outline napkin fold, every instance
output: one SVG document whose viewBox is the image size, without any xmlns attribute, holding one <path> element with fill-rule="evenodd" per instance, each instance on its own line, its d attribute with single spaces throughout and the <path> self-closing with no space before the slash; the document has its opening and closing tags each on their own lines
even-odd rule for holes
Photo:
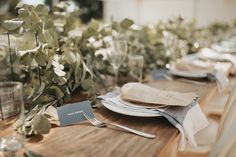
<svg viewBox="0 0 236 157">
<path fill-rule="evenodd" d="M 228 64 L 224 62 L 217 62 L 200 60 L 197 55 L 190 55 L 183 58 L 177 63 L 173 65 L 173 68 L 184 72 L 197 74 L 202 75 L 206 74 L 206 76 L 209 80 L 214 81 L 216 81 L 219 92 L 223 91 L 227 86 L 229 81 L 228 79 L 228 75 L 231 67 L 229 62 Z"/>
<path fill-rule="evenodd" d="M 210 62 L 208 62 L 196 59 L 193 59 L 192 56 L 188 58 L 188 56 L 185 57 L 177 62 L 177 63 L 173 65 L 175 69 L 182 71 L 185 71 L 191 73 L 198 73 L 202 74 L 211 73 L 214 69 L 214 64 L 213 64 Z"/>
<path fill-rule="evenodd" d="M 181 134 L 181 138 L 179 142 L 179 146 L 178 147 L 180 151 L 183 151 L 185 148 L 187 146 L 191 148 L 196 148 L 197 144 L 195 138 L 195 134 L 209 125 L 209 123 L 206 117 L 202 111 L 199 105 L 196 101 L 193 101 L 190 105 L 183 107 L 179 106 L 173 107 L 169 107 L 162 112 L 158 113 L 160 114 L 169 120 L 169 122 L 173 124 L 176 128 L 178 128 Z"/>
<path fill-rule="evenodd" d="M 128 83 L 122 86 L 121 91 L 121 95 L 122 99 L 127 101 L 139 103 L 142 103 L 142 105 L 149 106 L 186 106 L 190 104 L 197 96 L 197 94 L 193 92 L 189 93 L 178 92 L 172 91 L 160 90 L 149 86 L 144 84 L 132 82 L 130 83 Z"/>
<path fill-rule="evenodd" d="M 196 99 L 192 99 L 190 104 L 186 106 L 167 106 L 163 108 L 149 108 L 145 106 L 141 109 L 140 110 L 142 113 L 145 107 L 145 111 L 147 114 L 149 110 L 152 114 L 154 113 L 158 114 L 164 117 L 173 125 L 179 130 L 181 134 L 181 138 L 179 142 L 178 148 L 180 151 L 185 149 L 185 147 L 195 148 L 197 145 L 194 135 L 199 131 L 204 128 L 209 124 L 207 119 L 203 112 L 202 111 Z M 112 92 L 105 94 L 107 95 L 99 96 L 98 99 L 99 99 L 106 102 L 107 103 L 115 103 L 118 105 L 127 105 L 127 103 L 124 104 L 123 101 L 119 101 L 120 95 L 120 91 L 114 91 Z M 137 107 L 129 106 L 129 109 L 133 109 L 138 112 L 138 108 Z M 140 105 L 136 103 L 131 103 L 136 106 L 140 106 Z M 130 103 L 132 102 L 128 102 L 128 104 Z"/>
<path fill-rule="evenodd" d="M 224 53 L 235 53 L 236 51 L 236 45 L 234 40 L 233 44 L 231 41 L 231 43 L 227 42 L 222 42 L 213 44 L 211 47 L 213 49 L 217 51 L 217 52 Z"/>
<path fill-rule="evenodd" d="M 208 48 L 203 48 L 200 52 L 196 54 L 198 58 L 206 60 L 209 60 L 217 62 L 217 61 L 222 62 L 230 62 L 232 65 L 231 72 L 230 70 L 231 74 L 235 74 L 236 72 L 236 57 L 234 55 L 227 53 L 220 53 L 212 49 Z"/>
</svg>

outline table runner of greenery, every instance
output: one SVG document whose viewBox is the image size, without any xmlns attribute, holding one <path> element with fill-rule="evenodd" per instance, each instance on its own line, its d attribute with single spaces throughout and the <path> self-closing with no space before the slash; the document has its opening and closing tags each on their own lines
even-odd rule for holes
<svg viewBox="0 0 236 157">
<path fill-rule="evenodd" d="M 78 15 L 79 9 L 72 12 L 67 12 L 67 2 L 61 2 L 50 11 L 46 6 L 42 5 L 33 6 L 20 3 L 16 6 L 18 13 L 16 18 L 5 20 L 3 24 L 4 30 L 1 36 L 0 41 L 3 41 L 0 50 L 1 70 L 8 69 L 4 75 L 4 80 L 22 81 L 25 86 L 24 91 L 27 102 L 32 109 L 26 115 L 26 121 L 23 126 L 20 120 L 15 124 L 15 128 L 19 131 L 23 131 L 27 135 L 48 133 L 51 126 L 45 111 L 49 105 L 59 106 L 64 104 L 70 100 L 72 93 L 84 93 L 88 95 L 88 98 L 94 98 L 96 94 L 95 84 L 105 84 L 104 76 L 113 75 L 112 67 L 106 59 L 106 46 L 114 38 L 120 38 L 128 41 L 128 53 L 133 55 L 138 54 L 144 56 L 145 63 L 143 69 L 145 74 L 149 74 L 150 71 L 157 68 L 164 67 L 169 63 L 187 54 L 197 52 L 203 47 L 208 47 L 213 43 L 229 36 L 230 34 L 235 33 L 236 22 L 228 23 L 216 23 L 204 28 L 197 27 L 195 22 L 186 22 L 182 17 L 173 18 L 166 22 L 160 22 L 155 25 L 139 26 L 129 19 L 125 19 L 120 22 L 113 21 L 109 24 L 104 24 L 100 21 L 92 20 L 89 24 L 85 25 L 81 23 Z M 125 62 L 120 69 L 121 77 L 129 77 L 129 68 Z"/>
</svg>

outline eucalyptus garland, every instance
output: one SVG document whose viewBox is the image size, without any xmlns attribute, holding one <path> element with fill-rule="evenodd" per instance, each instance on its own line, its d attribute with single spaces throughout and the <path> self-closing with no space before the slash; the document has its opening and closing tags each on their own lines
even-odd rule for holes
<svg viewBox="0 0 236 157">
<path fill-rule="evenodd" d="M 8 42 L 10 44 L 10 35 L 19 37 L 22 35 L 28 34 L 32 40 L 30 47 L 32 48 L 24 47 L 21 49 L 14 50 L 15 54 L 14 53 L 15 58 L 13 63 L 13 50 L 9 44 L 9 54 L 11 65 L 11 80 L 19 80 L 25 83 L 24 94 L 28 101 L 27 104 L 30 104 L 30 108 L 34 108 L 30 112 L 26 114 L 26 121 L 22 127 L 20 121 L 14 126 L 19 131 L 23 131 L 26 135 L 47 133 L 50 128 L 49 122 L 46 117 L 42 114 L 46 108 L 51 105 L 56 106 L 62 105 L 71 99 L 71 94 L 75 91 L 79 93 L 92 90 L 93 86 L 93 82 L 92 73 L 87 66 L 79 50 L 74 44 L 73 39 L 67 36 L 64 36 L 66 29 L 61 31 L 54 23 L 56 15 L 54 16 L 50 15 L 48 8 L 43 5 L 33 6 L 19 3 L 17 6 L 18 10 L 18 15 L 16 18 L 4 21 L 4 26 L 7 30 Z M 13 69 L 13 64 L 17 64 L 17 67 L 21 69 L 16 73 Z M 73 13 L 67 15 L 69 19 Z"/>
<path fill-rule="evenodd" d="M 193 53 L 198 52 L 200 48 L 210 45 L 235 31 L 236 23 L 225 24 L 217 23 L 205 28 L 198 28 L 194 22 L 186 22 L 181 17 L 173 18 L 166 22 L 160 22 L 155 25 L 139 26 L 129 19 L 125 19 L 120 22 L 113 21 L 109 24 L 104 24 L 99 21 L 93 20 L 87 25 L 82 24 L 78 16 L 80 10 L 75 10 L 71 12 L 67 11 L 68 4 L 65 2 L 59 2 L 51 11 L 44 5 L 33 6 L 20 3 L 16 6 L 18 13 L 17 17 L 9 20 L 5 20 L 3 25 L 6 31 L 4 34 L 5 44 L 0 45 L 0 63 L 2 68 L 11 70 L 4 75 L 4 79 L 24 82 L 24 96 L 29 110 L 23 125 L 23 120 L 19 120 L 14 126 L 18 131 L 23 132 L 27 135 L 48 133 L 51 127 L 49 119 L 56 118 L 55 111 L 52 106 L 56 107 L 62 105 L 71 100 L 72 94 L 75 93 L 78 95 L 84 93 L 90 98 L 94 98 L 96 91 L 95 84 L 106 86 L 106 76 L 113 75 L 113 70 L 106 58 L 106 51 L 107 45 L 114 38 L 120 38 L 128 42 L 128 55 L 142 55 L 144 58 L 144 73 L 147 74 L 152 70 L 157 68 L 164 67 L 169 63 L 189 53 Z M 129 68 L 125 62 L 120 69 L 121 77 L 129 77 Z"/>
</svg>

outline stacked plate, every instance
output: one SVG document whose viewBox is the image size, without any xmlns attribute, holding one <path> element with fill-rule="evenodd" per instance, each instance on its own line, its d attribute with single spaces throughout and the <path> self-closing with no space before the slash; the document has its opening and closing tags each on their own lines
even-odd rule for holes
<svg viewBox="0 0 236 157">
<path fill-rule="evenodd" d="M 171 91 L 165 91 L 156 89 L 140 83 L 126 83 L 121 89 L 121 91 L 114 91 L 102 96 L 98 97 L 101 101 L 104 106 L 110 110 L 118 113 L 131 116 L 144 117 L 155 117 L 162 116 L 158 113 L 163 112 L 170 107 L 175 106 L 180 106 L 184 107 L 187 106 L 196 100 L 196 94 L 194 93 L 182 93 Z"/>
<path fill-rule="evenodd" d="M 156 117 L 160 116 L 159 112 L 154 108 L 145 108 L 145 106 L 138 106 L 135 104 L 123 101 L 120 97 L 120 93 L 118 96 L 111 98 L 109 98 L 101 100 L 102 104 L 108 109 L 114 112 L 126 115 L 140 117 Z"/>
<path fill-rule="evenodd" d="M 212 45 L 212 48 L 217 51 L 219 52 L 226 53 L 236 53 L 236 36 L 235 36 L 233 37 L 232 37 L 228 39 L 222 41 Z"/>
<path fill-rule="evenodd" d="M 169 70 L 170 74 L 182 77 L 189 78 L 198 79 L 205 78 L 209 77 L 207 76 L 214 71 L 214 64 L 211 62 L 200 60 L 197 54 L 192 54 L 194 55 L 188 55 L 182 58 L 177 63 L 173 64 L 169 67 Z"/>
<path fill-rule="evenodd" d="M 177 62 L 169 67 L 169 72 L 170 74 L 182 77 L 189 78 L 197 79 L 204 78 L 208 78 L 217 71 L 221 71 L 226 73 L 227 76 L 229 72 L 233 74 L 234 74 L 236 70 L 236 58 L 234 55 L 227 53 L 220 53 L 212 49 L 206 48 L 204 48 L 199 52 L 195 54 L 188 55 L 182 58 Z"/>
</svg>

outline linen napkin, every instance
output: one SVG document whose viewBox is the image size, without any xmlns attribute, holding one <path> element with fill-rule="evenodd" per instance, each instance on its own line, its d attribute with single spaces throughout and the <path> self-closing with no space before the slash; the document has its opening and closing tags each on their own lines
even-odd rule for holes
<svg viewBox="0 0 236 157">
<path fill-rule="evenodd" d="M 196 148 L 197 144 L 195 138 L 195 134 L 209 125 L 209 123 L 206 117 L 202 111 L 199 105 L 196 101 L 193 101 L 190 105 L 183 107 L 179 106 L 173 107 L 169 107 L 162 112 L 159 113 L 169 120 L 169 122 L 173 124 L 176 128 L 178 128 L 181 134 L 181 138 L 179 142 L 179 146 L 178 147 L 180 151 L 183 151 L 185 148 L 187 146 L 191 148 Z"/>
<path fill-rule="evenodd" d="M 158 114 L 164 117 L 173 125 L 179 130 L 181 134 L 181 138 L 179 142 L 178 149 L 183 151 L 186 146 L 193 148 L 197 146 L 194 136 L 197 132 L 204 128 L 209 124 L 206 117 L 202 111 L 196 99 L 192 99 L 190 104 L 186 106 L 168 106 L 160 108 L 146 108 L 145 113 L 146 111 L 146 114 L 148 109 L 152 114 L 155 110 L 156 114 Z M 111 102 L 120 105 L 118 104 L 123 102 L 119 101 L 120 93 L 119 91 L 114 91 L 112 92 L 105 94 L 107 95 L 99 96 L 98 98 L 107 103 Z M 133 103 L 134 105 L 138 106 L 141 105 L 137 103 Z M 134 110 L 138 111 L 137 108 L 133 108 Z M 131 107 L 130 105 L 130 109 L 132 109 L 132 105 Z M 140 109 L 140 112 L 144 111 Z M 124 104 L 119 104 L 122 105 L 126 105 Z"/>
<path fill-rule="evenodd" d="M 165 91 L 153 88 L 147 85 L 139 83 L 128 83 L 124 85 L 123 85 L 121 89 L 121 96 L 124 100 L 138 103 L 142 103 L 142 105 L 149 106 L 157 106 L 161 105 L 174 106 L 186 106 L 190 104 L 197 96 L 196 93 L 183 93 L 172 91 Z"/>
<path fill-rule="evenodd" d="M 229 69 L 232 67 L 228 65 L 231 63 L 228 64 L 220 62 L 216 62 L 206 61 L 200 60 L 194 56 L 193 58 L 192 56 L 188 58 L 188 56 L 182 59 L 177 63 L 171 66 L 173 67 L 173 68 L 181 71 L 186 72 L 190 74 L 192 73 L 196 74 L 203 75 L 205 74 L 208 79 L 212 81 L 216 81 L 219 92 L 223 91 L 227 86 L 229 81 L 227 76 L 228 76 Z"/>
<path fill-rule="evenodd" d="M 221 53 L 235 53 L 236 51 L 236 44 L 227 44 L 220 42 L 222 43 L 216 43 L 211 46 L 211 48 Z"/>
<path fill-rule="evenodd" d="M 201 59 L 209 60 L 217 62 L 217 61 L 224 62 L 222 61 L 230 62 L 232 65 L 231 71 L 229 71 L 233 74 L 235 74 L 236 70 L 236 57 L 234 55 L 227 53 L 220 53 L 212 49 L 208 48 L 203 48 L 200 52 L 195 55 L 199 56 L 197 57 Z"/>
</svg>

